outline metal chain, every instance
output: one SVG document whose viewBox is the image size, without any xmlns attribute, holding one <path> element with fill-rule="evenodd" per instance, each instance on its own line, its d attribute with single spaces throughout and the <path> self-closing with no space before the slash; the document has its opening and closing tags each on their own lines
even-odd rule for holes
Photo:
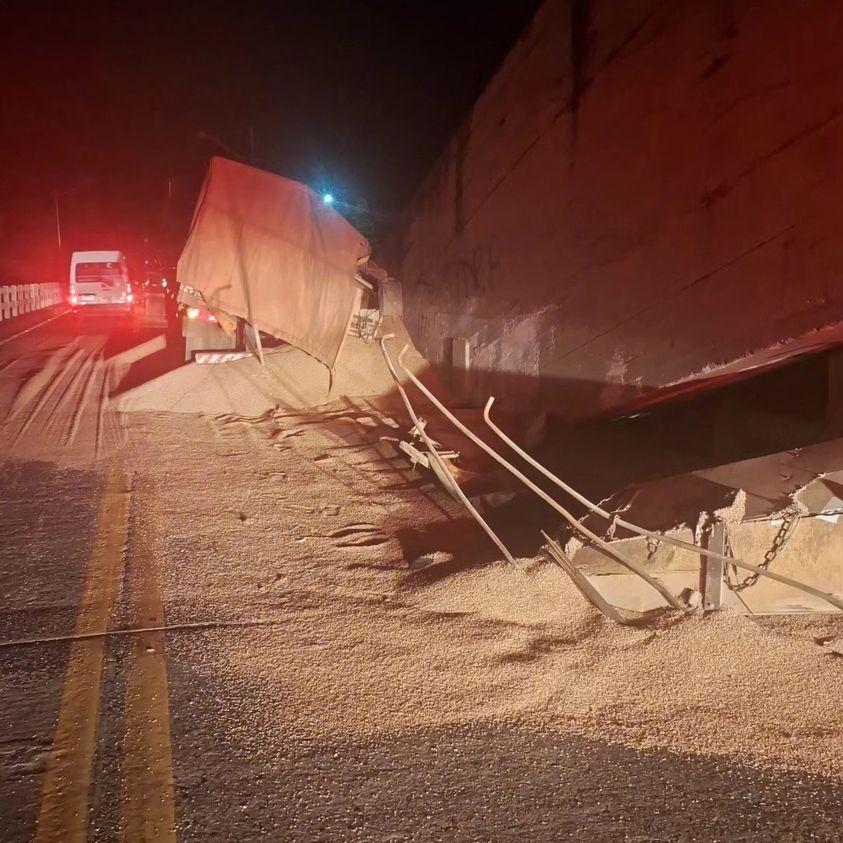
<svg viewBox="0 0 843 843">
<path fill-rule="evenodd" d="M 775 559 L 791 538 L 802 515 L 802 511 L 797 506 L 790 506 L 782 512 L 782 524 L 773 539 L 771 546 L 765 554 L 763 560 L 757 567 L 767 571 Z M 742 591 L 754 585 L 763 576 L 759 573 L 751 573 L 743 581 L 736 583 L 731 583 L 727 571 L 724 578 L 728 587 L 734 592 Z M 734 556 L 727 530 L 725 545 L 725 554 L 732 557 Z M 737 569 L 732 566 L 736 574 Z"/>
<path fill-rule="evenodd" d="M 661 544 L 661 540 L 648 535 L 646 538 L 646 545 L 647 553 L 646 560 L 649 561 L 653 559 Z M 610 524 L 604 534 L 604 541 L 610 542 L 614 540 L 617 527 L 618 514 L 617 513 L 612 516 Z"/>
</svg>

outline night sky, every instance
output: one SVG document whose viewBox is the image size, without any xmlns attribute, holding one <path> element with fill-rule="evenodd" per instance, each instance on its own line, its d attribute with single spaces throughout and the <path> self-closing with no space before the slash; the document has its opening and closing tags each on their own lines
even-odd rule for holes
<svg viewBox="0 0 843 843">
<path fill-rule="evenodd" d="M 534 11 L 534 1 L 409 3 L 368 0 L 279 0 L 275 2 L 129 3 L 5 3 L 0 84 L 0 272 L 8 280 L 38 279 L 61 270 L 73 248 L 121 248 L 137 261 L 147 253 L 169 259 L 177 257 L 209 157 L 216 154 L 235 156 L 336 194 L 350 217 L 374 239 L 381 237 Z M 54 197 L 59 194 L 63 249 L 57 249 Z"/>
</svg>

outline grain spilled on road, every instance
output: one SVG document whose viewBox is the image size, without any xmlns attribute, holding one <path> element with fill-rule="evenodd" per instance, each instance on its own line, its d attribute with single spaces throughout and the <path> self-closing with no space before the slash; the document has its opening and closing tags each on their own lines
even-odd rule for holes
<svg viewBox="0 0 843 843">
<path fill-rule="evenodd" d="M 284 746 L 286 735 L 371 740 L 454 724 L 506 722 L 540 733 L 574 735 L 639 749 L 659 748 L 690 756 L 739 759 L 744 763 L 841 779 L 843 662 L 815 643 L 807 620 L 794 632 L 785 619 L 772 623 L 730 614 L 680 620 L 670 612 L 654 612 L 632 627 L 615 627 L 587 605 L 558 569 L 541 559 L 521 559 L 514 570 L 501 563 L 477 566 L 470 557 L 449 561 L 446 573 L 410 570 L 401 539 L 405 531 L 462 517 L 450 500 L 407 482 L 401 462 L 379 458 L 374 435 L 360 451 L 360 437 L 389 425 L 340 425 L 329 415 L 323 424 L 307 424 L 279 450 L 272 447 L 272 422 L 223 423 L 185 417 L 169 427 L 135 418 L 135 451 L 153 471 L 162 518 L 156 556 L 172 602 L 166 607 L 169 621 L 273 619 L 275 627 L 208 631 L 180 645 L 203 684 L 218 693 L 216 712 L 231 741 L 265 758 Z M 188 441 L 192 444 L 177 473 L 166 470 Z M 843 621 L 826 617 L 824 629 L 843 635 Z"/>
</svg>

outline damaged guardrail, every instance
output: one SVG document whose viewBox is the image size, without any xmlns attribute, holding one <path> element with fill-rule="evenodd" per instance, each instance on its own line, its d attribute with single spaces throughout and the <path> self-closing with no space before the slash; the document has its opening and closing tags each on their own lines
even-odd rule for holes
<svg viewBox="0 0 843 843">
<path fill-rule="evenodd" d="M 580 502 L 591 511 L 615 525 L 626 529 L 638 535 L 646 537 L 709 557 L 752 572 L 757 576 L 764 576 L 824 600 L 837 608 L 843 610 L 843 599 L 783 575 L 752 565 L 734 557 L 660 533 L 648 530 L 608 512 L 578 492 L 555 475 L 521 448 L 496 425 L 491 420 L 490 412 L 494 399 L 493 395 L 488 400 L 484 409 L 484 420 L 493 432 L 529 464 L 557 486 Z"/>
<path fill-rule="evenodd" d="M 617 608 L 610 604 L 582 571 L 576 567 L 572 560 L 564 551 L 561 546 L 546 533 L 542 530 L 542 535 L 545 540 L 545 547 L 550 557 L 569 577 L 587 600 L 607 618 L 620 625 L 625 625 L 630 622 L 621 615 Z"/>
<path fill-rule="evenodd" d="M 475 520 L 498 548 L 510 564 L 515 565 L 514 559 L 506 547 L 468 499 L 454 479 L 452 474 L 425 430 L 425 426 L 417 416 L 401 383 L 387 351 L 385 341 L 394 338 L 394 335 L 387 335 L 380 340 L 380 347 L 389 370 L 405 406 L 416 429 L 419 433 L 429 453 L 429 458 L 445 481 L 445 485 L 456 494 L 458 498 Z"/>
<path fill-rule="evenodd" d="M 734 557 L 641 527 L 603 509 L 560 479 L 516 444 L 492 421 L 490 411 L 495 397 L 490 397 L 484 411 L 484 420 L 491 430 L 517 454 L 544 476 L 591 511 L 615 525 L 626 529 L 633 533 L 714 559 L 771 579 L 821 599 L 838 609 L 843 610 L 843 599 L 786 576 L 750 564 Z M 398 364 L 406 376 L 455 427 L 566 520 L 574 530 L 608 557 L 637 575 L 660 594 L 672 608 L 686 612 L 689 608 L 669 591 L 663 583 L 634 562 L 624 558 L 599 536 L 593 532 L 454 416 L 404 363 L 403 358 L 408 348 L 406 344 L 397 357 Z M 549 554 L 571 577 L 587 598 L 608 617 L 618 622 L 620 617 L 615 609 L 608 604 L 590 584 L 586 585 L 570 571 L 573 565 L 558 545 L 545 535 Z M 465 505 L 509 561 L 514 561 L 500 539 L 474 509 L 441 461 L 432 445 L 428 445 L 427 436 L 423 434 L 437 467 L 446 473 Z M 381 346 L 390 371 L 414 423 L 418 425 L 418 419 L 400 382 L 382 340 Z"/>
<path fill-rule="evenodd" d="M 398 356 L 398 364 L 407 376 L 443 415 L 465 435 L 563 517 L 572 527 L 585 536 L 609 557 L 639 576 L 653 588 L 674 608 L 681 611 L 686 609 L 685 605 L 667 589 L 663 583 L 632 561 L 625 559 L 616 552 L 601 538 L 579 522 L 573 515 L 528 478 L 457 419 L 403 363 L 403 357 L 409 346 L 405 346 Z"/>
</svg>

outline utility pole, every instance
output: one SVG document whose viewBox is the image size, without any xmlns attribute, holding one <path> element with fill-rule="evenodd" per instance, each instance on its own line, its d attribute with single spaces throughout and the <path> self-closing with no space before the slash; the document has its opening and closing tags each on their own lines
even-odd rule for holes
<svg viewBox="0 0 843 843">
<path fill-rule="evenodd" d="M 60 218 L 59 199 L 57 191 L 54 191 L 54 199 L 56 222 L 56 232 L 58 249 L 61 249 L 62 243 Z"/>
</svg>

